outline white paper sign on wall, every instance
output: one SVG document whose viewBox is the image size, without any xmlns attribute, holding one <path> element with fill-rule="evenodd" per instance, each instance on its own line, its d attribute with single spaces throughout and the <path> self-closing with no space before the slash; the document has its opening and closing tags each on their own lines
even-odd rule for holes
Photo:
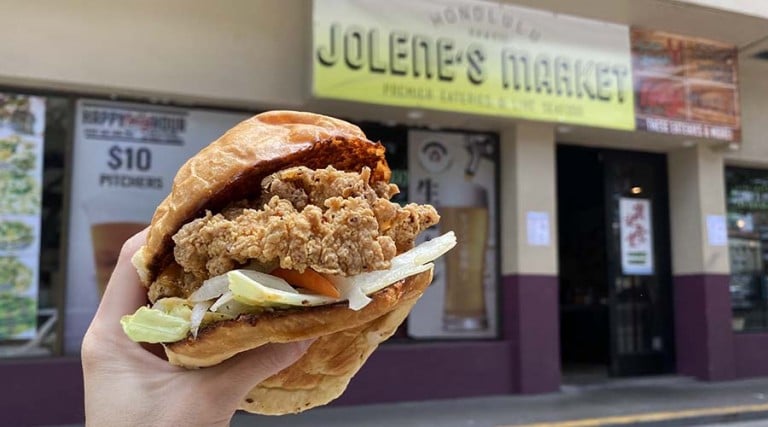
<svg viewBox="0 0 768 427">
<path fill-rule="evenodd" d="M 707 230 L 708 242 L 710 246 L 727 246 L 727 229 L 725 216 L 721 215 L 707 215 Z"/>
<path fill-rule="evenodd" d="M 526 216 L 527 230 L 527 240 L 529 245 L 534 246 L 550 246 L 551 242 L 550 235 L 550 221 L 548 212 L 540 211 L 529 211 Z"/>
</svg>

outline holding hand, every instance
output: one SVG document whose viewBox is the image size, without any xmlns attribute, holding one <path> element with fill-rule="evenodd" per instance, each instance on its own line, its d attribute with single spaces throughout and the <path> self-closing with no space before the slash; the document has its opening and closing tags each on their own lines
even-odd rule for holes
<svg viewBox="0 0 768 427">
<path fill-rule="evenodd" d="M 82 361 L 84 376 L 86 425 L 91 426 L 137 426 L 141 425 L 162 426 L 227 426 L 244 396 L 257 384 L 294 363 L 305 353 L 310 343 L 270 344 L 238 355 L 216 366 L 198 370 L 189 370 L 173 366 L 158 356 L 163 351 L 159 347 L 145 348 L 129 339 L 122 330 L 120 318 L 146 304 L 146 290 L 141 284 L 130 259 L 146 239 L 146 229 L 125 243 L 98 310 L 84 338 L 82 346 Z"/>
</svg>

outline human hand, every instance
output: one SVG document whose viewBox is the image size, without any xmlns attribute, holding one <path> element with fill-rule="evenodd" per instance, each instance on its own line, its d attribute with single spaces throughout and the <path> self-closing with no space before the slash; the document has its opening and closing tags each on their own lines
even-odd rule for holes
<svg viewBox="0 0 768 427">
<path fill-rule="evenodd" d="M 258 383 L 296 362 L 309 347 L 310 342 L 268 345 L 238 355 L 216 366 L 198 370 L 188 370 L 174 366 L 128 338 L 120 326 L 120 318 L 147 303 L 146 290 L 140 283 L 130 259 L 146 239 L 147 229 L 129 239 L 125 244 L 97 312 L 83 340 L 81 356 L 84 376 L 86 425 L 91 426 L 211 426 L 228 425 L 243 398 Z"/>
</svg>

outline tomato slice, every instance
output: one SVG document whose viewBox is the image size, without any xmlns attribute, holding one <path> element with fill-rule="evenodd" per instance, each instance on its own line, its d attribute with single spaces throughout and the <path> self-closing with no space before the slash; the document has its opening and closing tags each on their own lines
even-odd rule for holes
<svg viewBox="0 0 768 427">
<path fill-rule="evenodd" d="M 286 269 L 278 268 L 270 272 L 270 274 L 283 279 L 293 286 L 300 287 L 318 294 L 334 298 L 339 298 L 340 294 L 338 290 L 330 281 L 320 274 L 313 270 L 308 268 L 302 272 Z"/>
</svg>

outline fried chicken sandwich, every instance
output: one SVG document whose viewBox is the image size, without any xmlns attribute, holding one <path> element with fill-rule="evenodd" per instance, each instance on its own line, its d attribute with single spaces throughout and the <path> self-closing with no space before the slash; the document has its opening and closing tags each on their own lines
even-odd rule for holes
<svg viewBox="0 0 768 427">
<path fill-rule="evenodd" d="M 315 339 L 306 354 L 296 363 L 255 387 L 241 404 L 241 409 L 262 414 L 294 413 L 325 404 L 338 397 L 378 344 L 391 336 L 432 280 L 432 261 L 456 245 L 452 232 L 416 246 L 417 235 L 440 220 L 433 206 L 413 204 L 401 206 L 389 200 L 399 189 L 389 182 L 390 174 L 381 144 L 369 141 L 360 129 L 339 119 L 303 112 L 275 111 L 263 113 L 241 122 L 184 164 L 175 177 L 171 192 L 155 211 L 145 244 L 132 259 L 148 292 L 149 305 L 122 319 L 123 330 L 133 341 L 162 343 L 170 363 L 195 369 L 215 365 L 238 353 L 270 343 Z"/>
</svg>

